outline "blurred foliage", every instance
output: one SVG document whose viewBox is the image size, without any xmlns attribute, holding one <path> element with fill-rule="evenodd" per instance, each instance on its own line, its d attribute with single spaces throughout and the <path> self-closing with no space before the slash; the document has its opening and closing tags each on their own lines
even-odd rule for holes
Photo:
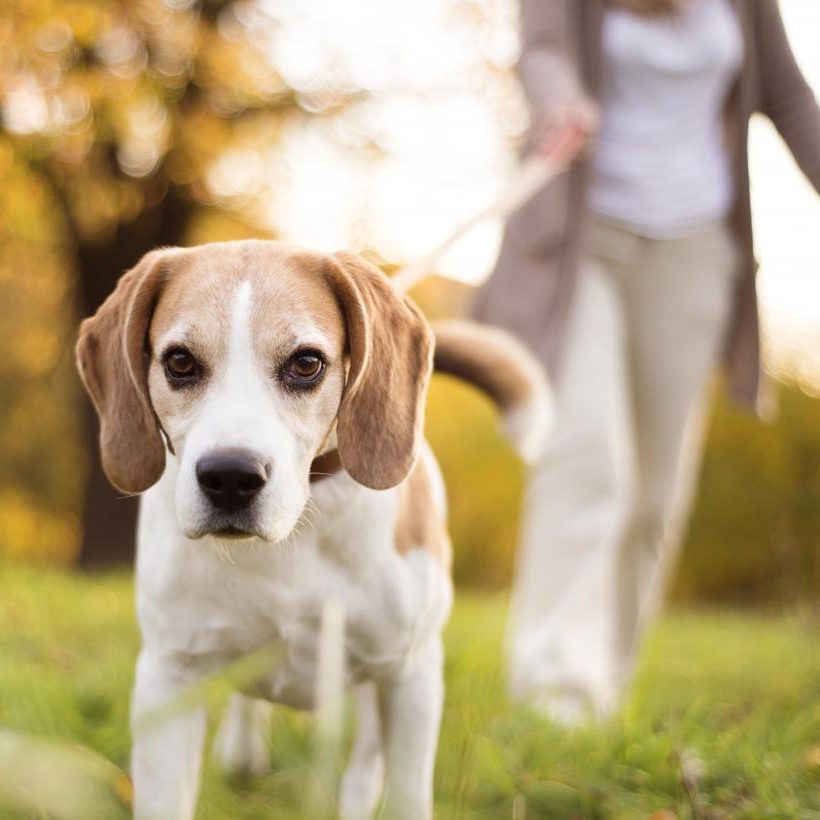
<svg viewBox="0 0 820 820">
<path fill-rule="evenodd" d="M 79 487 L 86 470 L 84 450 L 78 440 L 79 426 L 76 414 L 66 411 L 77 399 L 71 347 L 74 319 L 63 257 L 63 247 L 45 188 L 27 169 L 6 143 L 0 143 L 0 289 L 1 314 L 0 341 L 4 353 L 0 379 L 0 525 L 4 534 L 2 550 L 5 554 L 63 562 L 71 557 L 78 541 Z"/>
<path fill-rule="evenodd" d="M 791 384 L 778 386 L 781 410 L 776 422 L 765 424 L 729 405 L 723 394 L 717 394 L 698 496 L 672 592 L 678 601 L 792 604 L 796 600 L 816 600 L 820 582 L 820 403 Z M 457 582 L 468 585 L 500 587 L 509 582 L 513 569 L 523 471 L 500 436 L 491 403 L 472 389 L 438 376 L 431 391 L 427 425 L 428 435 L 441 462 L 448 485 Z"/>
<path fill-rule="evenodd" d="M 475 390 L 450 377 L 435 376 L 428 404 L 427 431 L 429 440 L 441 464 L 447 486 L 450 528 L 454 549 L 454 573 L 458 583 L 482 586 L 499 586 L 509 581 L 514 552 L 523 475 L 522 467 L 499 433 L 497 412 L 489 400 Z"/>
<path fill-rule="evenodd" d="M 225 204 L 228 196 L 214 166 L 227 152 L 274 141 L 282 113 L 301 109 L 295 97 L 266 57 L 263 36 L 270 23 L 261 5 L 217 0 L 196 3 L 183 0 L 37 1 L 7 0 L 0 28 L 0 81 L 3 91 L 3 132 L 5 141 L 49 184 L 76 240 L 101 242 L 169 194 L 201 204 Z M 245 189 L 241 196 L 250 198 L 254 191 Z"/>
<path fill-rule="evenodd" d="M 716 403 L 697 502 L 674 592 L 679 598 L 746 603 L 773 601 L 787 604 L 795 600 L 816 600 L 820 585 L 820 402 L 792 383 L 778 385 L 779 411 L 773 424 L 763 424 L 721 400 Z"/>
</svg>

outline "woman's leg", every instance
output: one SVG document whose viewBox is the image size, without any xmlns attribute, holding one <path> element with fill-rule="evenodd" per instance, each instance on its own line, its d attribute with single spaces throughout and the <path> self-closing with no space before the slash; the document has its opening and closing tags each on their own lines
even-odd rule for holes
<svg viewBox="0 0 820 820">
<path fill-rule="evenodd" d="M 640 264 L 621 280 L 630 331 L 629 355 L 637 457 L 635 506 L 618 555 L 616 649 L 620 684 L 628 681 L 643 628 L 660 604 L 675 559 L 694 492 L 702 447 L 703 399 L 726 332 L 732 302 L 738 258 L 736 248 L 726 228 L 720 225 L 684 239 L 665 241 L 644 240 Z"/>
<path fill-rule="evenodd" d="M 556 386 L 556 419 L 546 454 L 531 474 L 526 495 L 509 633 L 510 680 L 512 695 L 536 701 L 553 717 L 570 722 L 593 708 L 606 709 L 612 696 L 615 671 L 612 653 L 615 557 L 632 496 L 632 447 L 624 328 L 620 296 L 610 276 L 591 264 L 582 271 L 560 373 Z"/>
</svg>

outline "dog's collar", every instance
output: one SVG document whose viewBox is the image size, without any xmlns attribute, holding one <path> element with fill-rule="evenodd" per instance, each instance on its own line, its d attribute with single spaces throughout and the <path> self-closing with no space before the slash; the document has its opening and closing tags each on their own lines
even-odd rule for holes
<svg viewBox="0 0 820 820">
<path fill-rule="evenodd" d="M 311 464 L 310 471 L 310 482 L 313 483 L 323 480 L 336 474 L 342 469 L 342 463 L 337 449 L 333 449 L 321 454 L 315 458 Z"/>
</svg>

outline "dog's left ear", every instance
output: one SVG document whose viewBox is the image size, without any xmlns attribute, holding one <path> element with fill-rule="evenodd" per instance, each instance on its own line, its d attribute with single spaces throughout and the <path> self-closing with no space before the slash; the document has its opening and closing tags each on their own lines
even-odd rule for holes
<svg viewBox="0 0 820 820">
<path fill-rule="evenodd" d="M 100 418 L 100 447 L 104 471 L 113 485 L 122 492 L 137 493 L 144 491 L 159 479 L 165 467 L 165 447 L 149 396 L 147 380 L 146 341 L 152 313 L 162 284 L 168 276 L 167 265 L 175 249 L 151 251 L 132 269 L 121 277 L 115 290 L 92 317 L 82 322 L 76 349 L 77 362 L 81 377 Z"/>
<path fill-rule="evenodd" d="M 345 315 L 350 359 L 350 368 L 338 415 L 337 430 L 338 451 L 343 466 L 357 482 L 374 489 L 386 489 L 402 482 L 414 465 L 423 436 L 424 405 L 432 367 L 433 336 L 427 321 L 416 306 L 396 289 L 379 269 L 352 253 L 338 253 L 332 257 L 329 278 Z"/>
</svg>

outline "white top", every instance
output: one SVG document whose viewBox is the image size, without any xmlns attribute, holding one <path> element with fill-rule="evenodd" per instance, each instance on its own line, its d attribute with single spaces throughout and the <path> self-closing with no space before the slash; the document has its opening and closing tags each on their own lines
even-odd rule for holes
<svg viewBox="0 0 820 820">
<path fill-rule="evenodd" d="M 739 24 L 728 0 L 691 0 L 679 14 L 660 18 L 640 16 L 615 7 L 606 11 L 603 34 L 603 85 L 601 99 L 601 127 L 593 157 L 594 172 L 589 200 L 594 213 L 623 222 L 646 236 L 661 238 L 683 237 L 699 226 L 727 215 L 733 196 L 733 181 L 723 133 L 723 108 L 742 61 L 743 43 Z"/>
</svg>

